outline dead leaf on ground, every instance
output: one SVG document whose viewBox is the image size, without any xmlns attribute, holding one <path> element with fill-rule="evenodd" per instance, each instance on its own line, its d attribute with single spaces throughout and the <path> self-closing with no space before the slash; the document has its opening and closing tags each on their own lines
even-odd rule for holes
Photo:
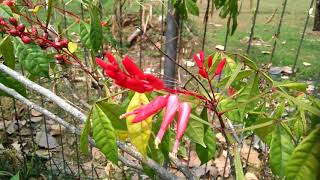
<svg viewBox="0 0 320 180">
<path fill-rule="evenodd" d="M 0 122 L 0 130 L 3 130 L 5 126 L 6 124 L 6 127 L 12 122 L 10 121 L 5 120 L 5 122 L 2 120 Z M 5 123 L 5 125 L 3 124 Z"/>
<path fill-rule="evenodd" d="M 247 172 L 245 175 L 245 180 L 258 180 L 257 176 L 254 174 L 250 172 Z"/>
<path fill-rule="evenodd" d="M 20 143 L 17 141 L 16 141 L 10 145 L 18 152 L 21 152 L 22 147 L 23 147 L 27 144 L 25 143 Z"/>
<path fill-rule="evenodd" d="M 310 64 L 312 63 L 305 62 L 303 62 L 303 65 L 307 67 L 312 65 Z"/>
<path fill-rule="evenodd" d="M 223 135 L 221 134 L 223 133 L 218 133 L 217 132 L 216 137 L 221 144 L 222 142 L 222 144 L 226 143 L 226 141 Z"/>
<path fill-rule="evenodd" d="M 192 169 L 194 173 L 197 176 L 195 177 L 200 177 L 202 179 L 208 179 L 210 177 L 216 177 L 218 176 L 218 172 L 217 167 L 216 168 L 213 164 L 212 165 L 213 161 L 209 161 L 209 162 L 206 163 L 208 164 L 204 164 L 198 167 L 195 167 Z"/>
<path fill-rule="evenodd" d="M 56 124 L 55 125 L 51 125 L 50 129 L 51 127 L 50 133 L 52 136 L 56 136 L 61 135 L 61 134 L 65 129 L 65 127 L 63 126 Z M 60 126 L 61 126 L 61 132 L 60 130 Z"/>
<path fill-rule="evenodd" d="M 42 116 L 38 116 L 36 117 L 32 117 L 30 118 L 31 122 L 36 123 L 40 122 L 43 118 Z"/>
<path fill-rule="evenodd" d="M 41 116 L 43 114 L 33 109 L 31 111 L 31 115 L 35 117 Z"/>
<path fill-rule="evenodd" d="M 94 160 L 103 161 L 105 161 L 105 157 L 102 152 L 98 149 L 94 147 L 92 149 L 92 156 Z"/>
<path fill-rule="evenodd" d="M 18 127 L 21 128 L 26 124 L 26 121 L 24 120 L 20 121 L 19 119 L 18 123 L 15 121 L 10 121 L 10 123 L 5 125 L 7 125 L 6 133 L 7 132 L 8 134 L 12 134 L 15 133 L 18 129 Z"/>
<path fill-rule="evenodd" d="M 218 173 L 216 173 L 220 176 L 223 176 L 223 173 L 224 175 L 224 177 L 229 177 L 231 166 L 230 167 L 230 162 L 228 159 L 227 164 L 225 171 L 225 174 L 224 171 L 224 169 L 227 158 L 227 151 L 223 150 L 222 154 L 217 158 L 214 161 L 215 166 L 217 169 Z"/>
<path fill-rule="evenodd" d="M 50 152 L 48 150 L 40 149 L 36 151 L 36 155 L 40 157 L 45 159 L 49 159 L 49 154 Z"/>
<path fill-rule="evenodd" d="M 215 47 L 217 50 L 224 51 L 225 47 L 222 45 L 216 45 Z"/>
<path fill-rule="evenodd" d="M 272 53 L 269 51 L 261 51 L 262 54 L 265 54 L 268 55 Z"/>
<path fill-rule="evenodd" d="M 252 166 L 256 167 L 260 167 L 261 165 L 261 160 L 259 158 L 259 154 L 252 146 L 251 151 L 250 148 L 250 146 L 245 143 L 243 143 L 243 146 L 241 150 L 241 155 L 242 159 L 246 160 L 248 156 L 249 150 L 250 150 L 250 154 L 249 156 L 248 163 Z"/>
<path fill-rule="evenodd" d="M 201 165 L 201 162 L 197 155 L 198 154 L 194 151 L 192 151 L 191 150 L 190 155 L 189 167 L 197 167 Z"/>
<path fill-rule="evenodd" d="M 52 149 L 58 147 L 59 145 L 54 137 L 53 137 L 48 133 L 47 132 L 47 136 L 44 130 L 39 131 L 41 132 L 37 132 L 36 136 L 36 140 L 35 138 L 37 144 L 41 147 L 48 149 Z"/>
</svg>

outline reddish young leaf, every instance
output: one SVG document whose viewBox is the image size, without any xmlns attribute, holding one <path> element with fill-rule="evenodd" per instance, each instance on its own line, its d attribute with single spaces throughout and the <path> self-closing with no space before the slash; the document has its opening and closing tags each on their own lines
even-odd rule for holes
<svg viewBox="0 0 320 180">
<path fill-rule="evenodd" d="M 228 95 L 231 96 L 232 96 L 237 92 L 236 89 L 232 88 L 234 87 L 229 87 L 228 90 Z"/>
<path fill-rule="evenodd" d="M 189 103 L 187 102 L 182 102 L 179 108 L 179 113 L 177 126 L 176 131 L 176 138 L 175 143 L 173 149 L 173 154 L 176 154 L 179 148 L 179 143 L 186 129 L 190 116 L 191 111 L 191 107 Z"/>
<path fill-rule="evenodd" d="M 211 56 L 209 56 L 208 59 L 208 68 L 210 69 L 212 65 L 213 61 L 213 57 Z"/>
</svg>

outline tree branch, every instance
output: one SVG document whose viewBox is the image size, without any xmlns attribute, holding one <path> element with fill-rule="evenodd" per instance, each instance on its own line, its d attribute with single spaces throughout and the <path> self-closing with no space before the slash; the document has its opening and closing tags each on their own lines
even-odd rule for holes
<svg viewBox="0 0 320 180">
<path fill-rule="evenodd" d="M 61 118 L 57 116 L 51 112 L 44 108 L 32 102 L 24 97 L 14 90 L 10 88 L 7 87 L 1 83 L 0 84 L 0 89 L 13 97 L 29 107 L 30 109 L 34 109 L 39 112 L 63 126 L 73 133 L 76 134 L 80 136 L 81 134 L 81 130 L 75 127 L 69 123 L 65 121 Z M 143 171 L 143 168 L 140 166 L 130 161 L 123 157 L 124 156 L 119 155 L 119 160 L 125 164 L 127 166 L 138 170 Z M 89 141 L 90 144 L 94 147 L 96 146 L 93 139 L 90 138 Z"/>
<path fill-rule="evenodd" d="M 33 90 L 41 94 L 54 102 L 61 108 L 83 122 L 86 122 L 87 116 L 74 107 L 69 104 L 64 100 L 49 90 L 29 80 L 19 73 L 15 71 L 0 63 L 0 71 L 4 72 L 24 85 Z M 169 172 L 154 161 L 152 159 L 143 157 L 142 155 L 121 141 L 117 140 L 117 144 L 120 149 L 126 152 L 138 160 L 142 162 L 154 170 L 161 178 L 166 179 L 176 179 L 176 176 Z M 7 87 L 0 83 L 1 84 L 0 89 L 11 95 L 19 100 L 24 100 L 24 102 L 29 102 L 27 105 L 34 109 L 37 107 L 39 111 L 46 115 L 49 113 L 50 117 L 48 118 L 55 118 L 52 120 L 59 118 L 53 114 L 49 111 L 43 111 L 46 109 L 41 108 L 22 96 L 14 90 Z M 75 128 L 75 127 L 64 121 L 60 118 L 57 122 L 71 130 L 73 133 L 81 134 L 81 131 Z M 91 138 L 91 143 L 95 143 L 94 142 Z"/>
</svg>

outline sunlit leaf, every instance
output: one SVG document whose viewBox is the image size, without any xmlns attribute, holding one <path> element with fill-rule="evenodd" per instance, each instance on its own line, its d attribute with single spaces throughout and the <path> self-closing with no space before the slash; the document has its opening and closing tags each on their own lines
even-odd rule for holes
<svg viewBox="0 0 320 180">
<path fill-rule="evenodd" d="M 286 166 L 287 168 L 287 163 L 294 148 L 292 141 L 290 137 L 280 125 L 274 129 L 273 135 L 272 133 L 272 138 L 270 146 L 270 164 L 272 172 L 277 175 L 281 178 L 285 176 Z"/>
<path fill-rule="evenodd" d="M 152 130 L 152 120 L 153 116 L 150 117 L 143 121 L 138 123 L 134 123 L 134 124 L 131 122 L 135 116 L 133 115 L 128 117 L 127 117 L 126 121 L 129 135 L 131 142 L 138 150 L 142 155 L 146 156 L 147 154 L 147 148 L 149 140 Z M 130 112 L 140 107 L 145 104 L 149 103 L 149 101 L 145 94 L 135 93 L 130 102 L 127 109 L 127 112 Z"/>
<path fill-rule="evenodd" d="M 78 45 L 76 44 L 78 43 L 70 42 L 68 44 L 68 51 L 69 49 L 70 53 L 74 53 L 77 49 Z"/>
<path fill-rule="evenodd" d="M 92 129 L 93 137 L 96 143 L 97 148 L 106 156 L 106 158 L 116 164 L 117 164 L 118 160 L 118 151 L 116 141 L 116 136 L 115 131 L 110 120 L 106 115 L 99 107 L 99 106 L 95 105 L 93 108 L 92 113 Z"/>
<path fill-rule="evenodd" d="M 320 127 L 318 127 L 311 132 L 294 150 L 287 164 L 286 179 L 291 180 L 314 180 L 319 179 L 320 175 L 320 170 L 319 172 L 320 166 Z"/>
</svg>

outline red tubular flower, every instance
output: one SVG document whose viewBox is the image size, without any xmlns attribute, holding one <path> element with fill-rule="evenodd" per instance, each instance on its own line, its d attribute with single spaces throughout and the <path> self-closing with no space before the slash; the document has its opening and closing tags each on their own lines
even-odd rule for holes
<svg viewBox="0 0 320 180">
<path fill-rule="evenodd" d="M 111 53 L 107 52 L 105 54 L 109 62 L 114 65 L 118 66 L 118 64 L 115 58 Z"/>
<path fill-rule="evenodd" d="M 122 63 L 124 66 L 126 70 L 129 74 L 130 75 L 136 77 L 143 77 L 144 75 L 144 74 L 134 62 L 127 56 L 123 59 Z"/>
<path fill-rule="evenodd" d="M 194 54 L 194 61 L 195 59 L 197 66 L 198 64 L 199 69 L 202 69 L 203 67 L 204 58 L 204 54 L 200 49 L 199 52 L 196 54 Z"/>
<path fill-rule="evenodd" d="M 132 115 L 136 115 L 134 119 L 133 118 L 132 123 L 137 123 L 142 121 L 155 114 L 161 110 L 162 108 L 166 106 L 168 98 L 168 96 L 160 96 L 156 98 L 148 104 L 141 107 L 131 112 L 125 114 L 120 117 L 121 118 L 126 117 Z"/>
<path fill-rule="evenodd" d="M 134 62 L 127 56 L 122 60 L 122 63 L 127 72 L 122 71 L 119 67 L 118 63 L 113 55 L 107 52 L 105 54 L 109 62 L 109 63 L 105 62 L 101 59 L 96 57 L 96 61 L 98 65 L 102 67 L 105 71 L 106 75 L 115 80 L 115 83 L 120 86 L 127 88 L 140 93 L 149 92 L 153 91 L 155 89 L 160 90 L 164 88 L 163 82 L 161 80 L 154 76 L 150 74 L 144 74 Z"/>
<path fill-rule="evenodd" d="M 215 71 L 214 76 L 219 75 L 220 75 L 224 67 L 226 62 L 226 58 L 225 58 L 221 60 L 217 67 Z"/>
<path fill-rule="evenodd" d="M 160 90 L 164 88 L 164 84 L 163 83 L 160 79 L 156 77 L 151 74 L 144 74 L 144 77 L 147 82 L 153 87 L 158 90 Z"/>
<path fill-rule="evenodd" d="M 204 78 L 208 78 L 208 73 L 203 69 L 199 69 L 199 74 Z"/>
<path fill-rule="evenodd" d="M 165 133 L 165 132 L 169 126 L 172 121 L 173 121 L 175 114 L 179 107 L 179 97 L 176 95 L 170 95 L 167 102 L 165 112 L 164 117 L 161 124 L 160 129 L 156 137 L 155 142 L 156 148 L 157 148 L 163 137 Z"/>
<path fill-rule="evenodd" d="M 179 143 L 186 129 L 190 116 L 191 111 L 191 107 L 189 103 L 185 102 L 182 102 L 179 108 L 179 113 L 177 126 L 176 131 L 176 138 L 172 153 L 175 155 L 178 151 L 179 147 Z"/>
</svg>

